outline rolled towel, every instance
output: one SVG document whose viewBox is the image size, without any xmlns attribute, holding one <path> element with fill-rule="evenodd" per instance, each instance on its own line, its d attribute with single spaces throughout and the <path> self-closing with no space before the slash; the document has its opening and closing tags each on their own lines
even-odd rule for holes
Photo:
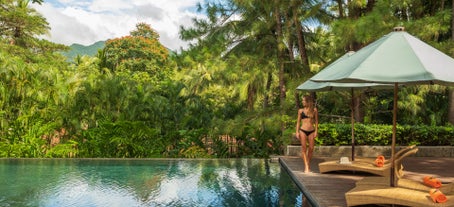
<svg viewBox="0 0 454 207">
<path fill-rule="evenodd" d="M 439 188 L 443 185 L 442 184 L 440 180 L 436 178 L 429 176 L 425 176 L 423 179 L 423 183 L 428 186 L 430 187 Z"/>
<path fill-rule="evenodd" d="M 341 157 L 339 163 L 342 164 L 352 164 L 349 160 L 349 158 L 347 157 Z"/>
<path fill-rule="evenodd" d="M 377 158 L 378 159 L 385 161 L 385 157 L 382 155 L 378 155 Z"/>
<path fill-rule="evenodd" d="M 431 189 L 429 192 L 431 199 L 432 197 L 433 202 L 438 203 L 443 203 L 447 201 L 447 197 L 438 189 Z"/>
<path fill-rule="evenodd" d="M 384 163 L 384 160 L 380 159 L 377 158 L 375 161 L 375 165 L 378 167 L 383 167 Z"/>
</svg>

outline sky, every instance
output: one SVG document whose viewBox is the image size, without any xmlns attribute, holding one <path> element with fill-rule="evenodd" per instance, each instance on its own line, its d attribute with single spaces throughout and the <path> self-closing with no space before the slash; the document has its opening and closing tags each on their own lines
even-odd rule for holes
<svg viewBox="0 0 454 207">
<path fill-rule="evenodd" d="M 143 22 L 148 24 L 159 33 L 161 43 L 172 50 L 177 51 L 188 46 L 188 42 L 182 41 L 179 37 L 179 30 L 181 25 L 188 27 L 192 25 L 192 19 L 196 17 L 203 19 L 204 15 L 196 12 L 196 6 L 198 2 L 203 2 L 203 0 L 44 0 L 43 4 L 31 4 L 31 6 L 44 16 L 51 27 L 50 34 L 43 37 L 43 38 L 53 42 L 68 45 L 75 43 L 81 44 L 87 46 L 99 41 L 104 41 L 110 39 L 123 37 L 129 35 L 129 32 L 135 29 L 136 24 Z"/>
</svg>

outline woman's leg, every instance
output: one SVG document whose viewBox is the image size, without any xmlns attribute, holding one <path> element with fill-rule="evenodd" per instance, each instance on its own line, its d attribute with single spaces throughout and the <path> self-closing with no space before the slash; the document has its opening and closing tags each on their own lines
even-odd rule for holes
<svg viewBox="0 0 454 207">
<path fill-rule="evenodd" d="M 302 132 L 299 133 L 301 143 L 302 151 L 302 152 L 301 156 L 303 160 L 305 165 L 305 169 L 304 171 L 305 173 L 309 172 L 309 165 L 307 155 L 307 136 Z"/>
<path fill-rule="evenodd" d="M 314 142 L 315 137 L 315 133 L 313 133 L 308 136 L 309 146 L 307 158 L 308 170 L 309 168 L 311 159 L 312 159 L 314 148 L 315 140 Z"/>
</svg>

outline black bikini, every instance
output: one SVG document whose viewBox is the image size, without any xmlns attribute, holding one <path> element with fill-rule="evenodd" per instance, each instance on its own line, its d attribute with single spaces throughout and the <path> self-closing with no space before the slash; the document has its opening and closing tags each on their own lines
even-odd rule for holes
<svg viewBox="0 0 454 207">
<path fill-rule="evenodd" d="M 301 131 L 307 135 L 305 136 L 308 136 L 314 132 L 316 131 L 314 130 L 309 131 L 302 129 L 298 129 Z"/>
<path fill-rule="evenodd" d="M 313 130 L 308 131 L 300 128 L 299 130 L 306 134 L 306 136 L 308 136 L 314 132 L 315 132 L 315 129 Z M 305 111 L 302 111 L 300 116 L 302 120 L 303 119 L 312 118 L 308 116 L 303 112 Z"/>
<path fill-rule="evenodd" d="M 302 119 L 311 118 L 305 114 L 303 110 L 301 113 L 301 119 Z"/>
</svg>

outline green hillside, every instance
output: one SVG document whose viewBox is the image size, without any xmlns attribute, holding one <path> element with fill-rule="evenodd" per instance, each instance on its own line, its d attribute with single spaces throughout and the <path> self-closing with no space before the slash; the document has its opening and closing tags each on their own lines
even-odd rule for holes
<svg viewBox="0 0 454 207">
<path fill-rule="evenodd" d="M 67 57 L 69 61 L 72 61 L 77 55 L 84 56 L 94 56 L 97 54 L 98 50 L 104 48 L 105 44 L 105 41 L 99 41 L 89 46 L 85 46 L 80 44 L 73 44 L 70 46 L 70 50 L 66 52 L 63 52 L 63 55 Z"/>
<path fill-rule="evenodd" d="M 99 41 L 91 45 L 87 46 L 75 43 L 70 46 L 70 50 L 66 52 L 62 52 L 62 54 L 68 58 L 68 61 L 73 61 L 74 59 L 77 55 L 84 56 L 96 56 L 97 53 L 99 49 L 103 49 L 105 45 L 105 41 Z M 170 56 L 174 56 L 177 54 L 176 53 L 168 48 L 167 48 Z"/>
</svg>

